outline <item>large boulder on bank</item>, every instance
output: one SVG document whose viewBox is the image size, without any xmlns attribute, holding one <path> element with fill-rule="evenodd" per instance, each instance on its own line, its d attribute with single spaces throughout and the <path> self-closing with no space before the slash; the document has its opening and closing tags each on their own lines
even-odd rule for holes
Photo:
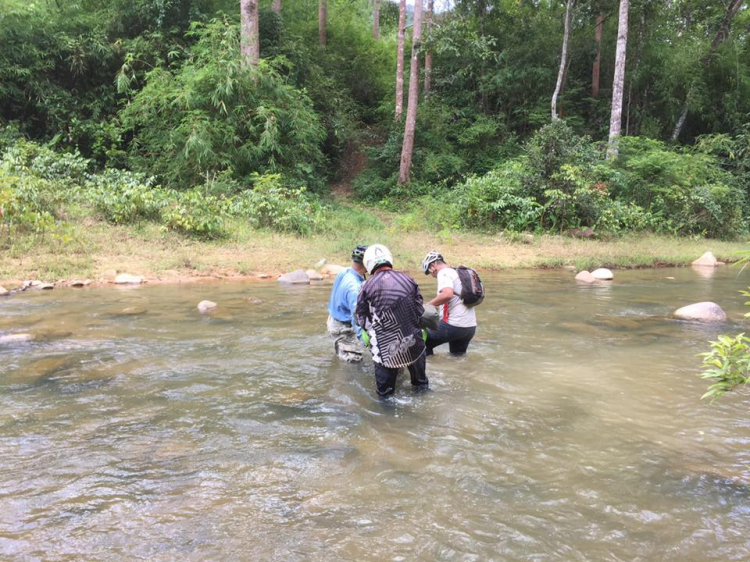
<svg viewBox="0 0 750 562">
<path fill-rule="evenodd" d="M 197 307 L 200 313 L 207 313 L 212 311 L 216 309 L 218 305 L 214 302 L 208 300 L 204 300 L 199 303 Z"/>
<path fill-rule="evenodd" d="M 580 283 L 590 284 L 595 282 L 597 279 L 588 271 L 581 271 L 575 276 L 575 280 Z"/>
<path fill-rule="evenodd" d="M 0 286 L 0 296 L 6 296 L 10 294 L 10 291 L 6 290 L 4 287 Z"/>
<path fill-rule="evenodd" d="M 311 281 L 319 281 L 324 280 L 324 276 L 317 271 L 313 269 L 311 269 L 306 271 L 306 273 Z"/>
<path fill-rule="evenodd" d="M 143 277 L 123 273 L 116 276 L 114 280 L 114 284 L 139 284 L 143 283 Z"/>
<path fill-rule="evenodd" d="M 613 274 L 611 270 L 604 268 L 599 268 L 592 272 L 593 277 L 598 280 L 613 280 Z"/>
<path fill-rule="evenodd" d="M 705 267 L 717 267 L 719 264 L 718 260 L 715 257 L 710 251 L 703 254 L 700 258 L 696 260 L 691 263 L 692 266 Z"/>
<path fill-rule="evenodd" d="M 278 282 L 284 284 L 310 284 L 310 279 L 305 271 L 301 269 L 299 269 L 282 275 L 278 278 Z"/>
<path fill-rule="evenodd" d="M 679 319 L 711 323 L 720 323 L 726 321 L 726 315 L 722 308 L 717 304 L 712 302 L 701 302 L 683 307 L 674 312 L 674 317 Z"/>
<path fill-rule="evenodd" d="M 343 266 L 334 264 L 326 264 L 320 269 L 320 273 L 324 275 L 332 276 L 336 276 L 342 270 L 347 269 Z"/>
</svg>

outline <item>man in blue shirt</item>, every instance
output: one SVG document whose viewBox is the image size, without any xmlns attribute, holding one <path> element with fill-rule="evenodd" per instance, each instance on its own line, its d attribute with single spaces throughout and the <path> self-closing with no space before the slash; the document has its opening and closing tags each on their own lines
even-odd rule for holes
<svg viewBox="0 0 750 562">
<path fill-rule="evenodd" d="M 364 348 L 357 340 L 361 339 L 362 329 L 356 324 L 355 313 L 357 298 L 366 272 L 363 263 L 363 256 L 367 247 L 360 245 L 355 248 L 352 253 L 352 266 L 340 272 L 335 279 L 328 305 L 329 316 L 327 324 L 328 333 L 334 341 L 334 348 L 337 355 L 343 360 L 350 362 L 361 362 L 363 357 Z"/>
</svg>

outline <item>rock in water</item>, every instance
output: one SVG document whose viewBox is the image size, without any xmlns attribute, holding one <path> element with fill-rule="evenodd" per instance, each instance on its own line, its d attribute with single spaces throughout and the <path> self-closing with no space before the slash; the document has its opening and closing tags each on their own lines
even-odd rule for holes
<svg viewBox="0 0 750 562">
<path fill-rule="evenodd" d="M 140 284 L 144 282 L 142 277 L 126 274 L 120 274 L 115 277 L 114 284 Z"/>
<path fill-rule="evenodd" d="M 311 269 L 312 270 L 307 270 L 306 273 L 311 281 L 320 281 L 324 279 L 324 276 L 315 270 Z"/>
<path fill-rule="evenodd" d="M 589 284 L 594 283 L 596 279 L 590 272 L 586 271 L 581 271 L 575 276 L 575 280 L 581 283 Z"/>
<path fill-rule="evenodd" d="M 14 343 L 25 342 L 33 340 L 34 336 L 31 334 L 25 333 L 19 334 L 11 334 L 3 336 L 0 336 L 0 344 Z"/>
<path fill-rule="evenodd" d="M 613 274 L 611 270 L 604 268 L 599 268 L 592 272 L 592 275 L 598 280 L 613 280 Z"/>
<path fill-rule="evenodd" d="M 10 291 L 6 290 L 4 287 L 0 286 L 0 296 L 6 296 L 10 294 Z"/>
<path fill-rule="evenodd" d="M 717 267 L 719 263 L 711 251 L 704 253 L 700 258 L 696 260 L 691 263 L 692 266 L 709 267 Z"/>
<path fill-rule="evenodd" d="M 310 284 L 310 279 L 307 274 L 304 270 L 299 269 L 292 272 L 281 275 L 278 279 L 279 282 L 283 284 Z"/>
<path fill-rule="evenodd" d="M 726 321 L 726 315 L 722 308 L 717 304 L 712 302 L 702 302 L 683 307 L 674 312 L 674 316 L 679 319 L 712 323 L 720 323 Z"/>
<path fill-rule="evenodd" d="M 216 309 L 218 305 L 214 302 L 205 300 L 198 303 L 198 308 L 199 312 L 203 313 L 207 313 Z"/>
<path fill-rule="evenodd" d="M 341 271 L 345 269 L 345 267 L 340 265 L 332 264 L 327 264 L 320 269 L 320 272 L 324 275 L 335 276 Z"/>
</svg>

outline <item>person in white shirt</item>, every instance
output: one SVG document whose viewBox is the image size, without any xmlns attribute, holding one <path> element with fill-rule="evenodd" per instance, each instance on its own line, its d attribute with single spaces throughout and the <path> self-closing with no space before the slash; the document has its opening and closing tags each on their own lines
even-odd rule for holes
<svg viewBox="0 0 750 562">
<path fill-rule="evenodd" d="M 434 250 L 429 252 L 422 262 L 423 272 L 436 278 L 438 283 L 437 296 L 428 303 L 439 308 L 441 315 L 441 321 L 437 330 L 427 329 L 426 351 L 427 355 L 432 355 L 435 347 L 448 343 L 451 355 L 459 356 L 465 354 L 476 331 L 477 322 L 474 308 L 465 306 L 460 296 L 462 291 L 462 285 L 457 271 L 446 264 L 442 255 Z"/>
</svg>

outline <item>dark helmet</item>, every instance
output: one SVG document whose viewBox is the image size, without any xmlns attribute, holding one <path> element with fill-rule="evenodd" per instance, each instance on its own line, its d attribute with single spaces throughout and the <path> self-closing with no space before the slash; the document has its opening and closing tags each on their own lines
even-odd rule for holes
<svg viewBox="0 0 750 562">
<path fill-rule="evenodd" d="M 351 260 L 356 263 L 362 264 L 365 251 L 367 250 L 367 246 L 363 245 L 358 245 L 352 252 Z"/>
</svg>

